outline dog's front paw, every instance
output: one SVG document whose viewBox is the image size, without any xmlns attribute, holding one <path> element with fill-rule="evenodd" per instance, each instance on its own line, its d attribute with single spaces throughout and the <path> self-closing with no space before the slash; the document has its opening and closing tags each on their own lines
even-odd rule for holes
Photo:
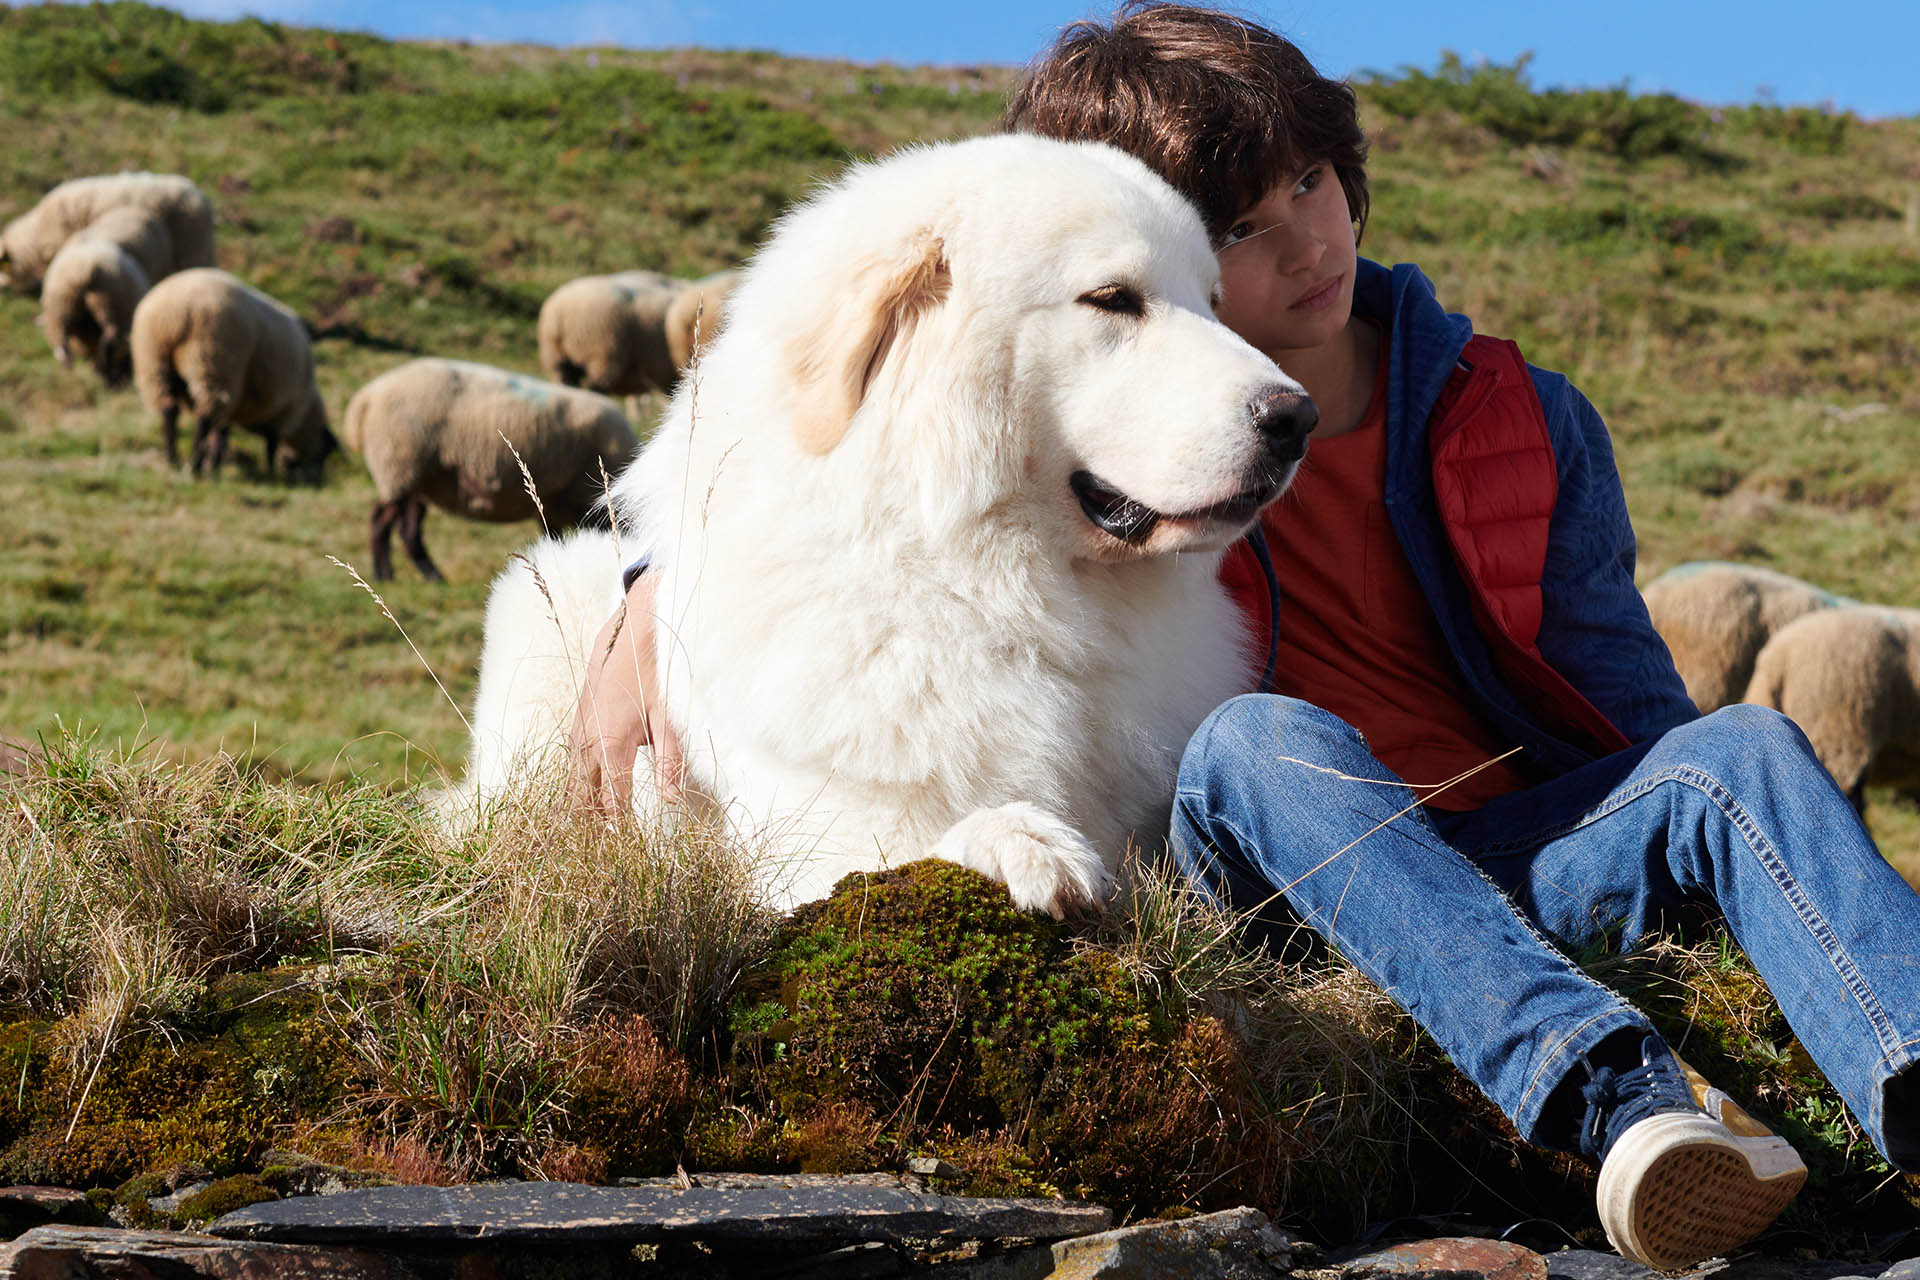
<svg viewBox="0 0 1920 1280">
<path fill-rule="evenodd" d="M 1015 905 L 1024 910 L 1043 910 L 1056 919 L 1063 919 L 1068 910 L 1096 905 L 1110 897 L 1115 883 L 1113 873 L 1098 851 L 1076 829 L 1050 813 L 1031 804 L 1015 803 L 973 812 L 947 830 L 931 852 L 933 856 L 959 863 L 1006 883 Z"/>
</svg>

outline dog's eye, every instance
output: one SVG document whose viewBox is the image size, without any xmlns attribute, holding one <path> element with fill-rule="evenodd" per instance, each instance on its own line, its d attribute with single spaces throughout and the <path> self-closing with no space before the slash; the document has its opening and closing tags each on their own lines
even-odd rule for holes
<svg viewBox="0 0 1920 1280">
<path fill-rule="evenodd" d="M 1144 316 L 1144 299 L 1139 292 L 1125 285 L 1113 284 L 1091 290 L 1079 296 L 1076 301 L 1102 311 L 1136 317 Z"/>
</svg>

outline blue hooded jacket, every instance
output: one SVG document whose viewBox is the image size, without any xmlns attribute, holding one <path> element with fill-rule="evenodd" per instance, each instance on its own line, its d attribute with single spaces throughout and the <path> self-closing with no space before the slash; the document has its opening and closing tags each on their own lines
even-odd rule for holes
<svg viewBox="0 0 1920 1280">
<path fill-rule="evenodd" d="M 1557 493 L 1479 494 L 1497 507 L 1511 498 L 1552 503 L 1544 566 L 1540 569 L 1537 656 L 1629 742 L 1643 742 L 1698 716 L 1663 642 L 1654 630 L 1634 580 L 1635 542 L 1606 427 L 1592 405 L 1561 375 L 1528 366 L 1558 480 Z M 1489 624 L 1462 567 L 1437 490 L 1430 435 L 1436 407 L 1455 378 L 1473 331 L 1469 318 L 1443 310 L 1428 279 L 1411 263 L 1388 268 L 1362 258 L 1357 273 L 1353 311 L 1380 324 L 1388 338 L 1385 503 L 1394 529 L 1471 693 L 1480 701 L 1487 726 L 1524 750 L 1515 763 L 1535 778 L 1554 777 L 1603 754 L 1592 738 L 1554 715 L 1551 698 L 1523 697 L 1504 676 L 1486 630 Z M 1498 458 L 1489 475 L 1509 473 Z M 1475 424 L 1470 416 L 1460 429 L 1471 434 Z"/>
</svg>

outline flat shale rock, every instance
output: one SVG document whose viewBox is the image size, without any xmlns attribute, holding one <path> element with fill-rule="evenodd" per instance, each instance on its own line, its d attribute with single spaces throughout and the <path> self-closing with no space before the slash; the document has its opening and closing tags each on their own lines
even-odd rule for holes
<svg viewBox="0 0 1920 1280">
<path fill-rule="evenodd" d="M 1874 1276 L 1884 1269 L 1876 1264 L 1755 1256 L 1729 1260 L 1717 1258 L 1705 1261 L 1686 1274 L 1686 1280 L 1844 1280 L 1848 1277 Z"/>
<path fill-rule="evenodd" d="M 1171 1221 L 1151 1222 L 1054 1244 L 1049 1280 L 1154 1280 L 1159 1277 L 1182 1277 L 1186 1280 L 1270 1280 L 1289 1271 L 1294 1244 L 1285 1234 L 1272 1227 L 1265 1214 L 1249 1207 Z"/>
<path fill-rule="evenodd" d="M 1477 1237 L 1444 1237 L 1403 1243 L 1382 1249 L 1343 1262 L 1340 1269 L 1348 1275 L 1407 1275 L 1459 1274 L 1480 1276 L 1488 1280 L 1548 1280 L 1549 1268 L 1540 1254 L 1513 1243 Z"/>
<path fill-rule="evenodd" d="M 1111 1213 L 1101 1206 L 1058 1201 L 952 1197 L 870 1186 L 605 1187 L 566 1183 L 530 1182 L 449 1187 L 381 1187 L 255 1204 L 210 1223 L 207 1232 L 225 1238 L 318 1244 L 349 1243 L 371 1246 L 453 1246 L 481 1239 L 496 1244 L 668 1243 L 697 1240 L 719 1246 L 764 1244 L 824 1249 L 871 1240 L 1056 1240 L 1105 1230 Z"/>
<path fill-rule="evenodd" d="M 94 1227 L 40 1226 L 0 1248 L 0 1279 L 14 1280 L 145 1280 L 149 1277 L 206 1277 L 210 1280 L 402 1280 L 409 1274 L 379 1255 L 352 1249 L 319 1249 L 300 1246 L 223 1240 L 187 1233 L 124 1230 Z"/>
<path fill-rule="evenodd" d="M 35 1226 L 54 1224 L 81 1225 L 98 1225 L 104 1218 L 83 1192 L 64 1188 L 23 1185 L 0 1187 L 0 1238 L 12 1237 Z"/>
<path fill-rule="evenodd" d="M 1543 1255 L 1549 1280 L 1658 1280 L 1660 1273 L 1642 1264 L 1631 1261 L 1617 1254 L 1593 1250 L 1567 1249 Z"/>
</svg>

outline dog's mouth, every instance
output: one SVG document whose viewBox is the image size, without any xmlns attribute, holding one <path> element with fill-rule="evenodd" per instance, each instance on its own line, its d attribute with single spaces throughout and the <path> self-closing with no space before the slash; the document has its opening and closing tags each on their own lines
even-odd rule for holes
<svg viewBox="0 0 1920 1280">
<path fill-rule="evenodd" d="M 1134 499 L 1090 472 L 1081 469 L 1070 476 L 1070 486 L 1084 514 L 1093 525 L 1122 543 L 1137 546 L 1145 542 L 1163 525 L 1245 524 L 1251 521 L 1263 506 L 1278 496 L 1288 476 L 1264 476 L 1260 482 L 1221 502 L 1185 512 L 1164 513 Z"/>
</svg>

